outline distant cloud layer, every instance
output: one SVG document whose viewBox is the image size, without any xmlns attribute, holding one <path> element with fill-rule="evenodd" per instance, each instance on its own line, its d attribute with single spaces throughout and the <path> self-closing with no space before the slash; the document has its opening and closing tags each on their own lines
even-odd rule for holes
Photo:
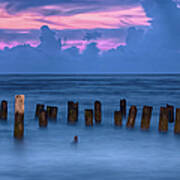
<svg viewBox="0 0 180 180">
<path fill-rule="evenodd" d="M 7 42 L 11 44 L 18 42 L 22 44 L 29 41 L 31 45 L 20 45 L 11 49 L 7 48 L 0 52 L 0 64 L 1 72 L 36 72 L 83 73 L 126 72 L 179 72 L 180 64 L 180 26 L 179 22 L 180 16 L 180 11 L 175 1 L 169 0 L 142 0 L 140 5 L 138 1 L 128 1 L 128 0 L 118 6 L 118 14 L 115 9 L 102 12 L 94 9 L 92 12 L 87 11 L 82 13 L 76 12 L 76 19 L 78 15 L 82 23 L 85 17 L 84 23 L 86 27 L 91 27 L 90 29 L 86 28 L 77 29 L 74 27 L 70 29 L 57 29 L 52 25 L 41 26 L 40 30 L 27 28 L 17 29 L 8 28 L 0 30 L 1 46 Z M 13 1 L 5 1 L 9 3 L 4 7 L 7 11 L 12 7 L 14 13 L 20 13 L 20 17 L 24 11 L 30 12 L 31 7 L 38 8 L 48 5 L 54 6 L 58 1 L 46 1 L 46 5 L 44 1 L 39 0 L 37 4 L 33 1 L 27 2 L 20 0 L 13 4 Z M 96 18 L 99 19 L 98 23 L 109 18 L 108 27 L 95 28 L 91 26 L 96 25 Z M 78 4 L 82 7 L 85 6 L 85 1 L 73 1 L 66 1 L 65 5 L 72 5 L 74 2 L 74 6 Z M 104 7 L 110 7 L 114 8 L 118 5 L 117 1 L 108 2 L 104 1 Z M 102 4 L 102 0 L 97 0 L 93 1 L 86 1 L 86 6 L 92 7 L 94 1 L 97 6 Z M 57 17 L 57 12 L 52 12 L 45 17 Z M 87 18 L 89 13 L 92 13 L 94 16 Z M 68 18 L 75 17 L 70 14 L 66 15 Z M 139 20 L 146 19 L 142 25 Z M 102 17 L 97 13 L 103 13 Z M 60 21 L 61 25 L 63 26 L 64 22 Z M 123 26 L 120 25 L 124 19 Z M 8 16 L 13 16 L 6 12 Z M 20 9 L 24 6 L 25 10 Z M 59 4 L 63 5 L 63 1 Z M 115 17 L 114 21 L 111 20 Z M 143 11 L 144 15 L 141 14 Z"/>
</svg>

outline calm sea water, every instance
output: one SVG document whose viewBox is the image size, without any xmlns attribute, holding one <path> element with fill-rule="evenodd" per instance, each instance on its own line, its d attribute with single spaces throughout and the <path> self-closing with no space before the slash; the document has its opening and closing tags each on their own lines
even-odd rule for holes
<svg viewBox="0 0 180 180">
<path fill-rule="evenodd" d="M 8 100 L 8 106 L 9 110 L 7 122 L 0 122 L 0 180 L 47 180 L 51 179 L 56 180 L 127 180 L 135 179 L 140 180 L 180 180 L 180 137 L 173 133 L 174 124 L 169 124 L 169 130 L 167 134 L 158 134 L 159 108 L 168 103 L 180 108 L 180 75 L 0 75 L 0 100 Z M 124 119 L 124 126 L 116 129 L 113 125 L 113 112 L 119 109 L 120 99 L 126 98 L 128 103 L 128 110 L 131 105 L 137 105 L 138 111 L 135 128 L 131 130 L 126 129 Z M 23 141 L 17 141 L 13 139 L 14 107 L 14 96 L 18 94 L 25 94 L 25 136 Z M 47 130 L 38 128 L 38 121 L 34 119 L 35 107 L 37 103 L 43 103 L 47 105 L 56 105 L 59 109 L 57 123 L 49 122 Z M 84 109 L 88 108 L 92 108 L 95 100 L 102 100 L 103 120 L 102 125 L 91 128 L 86 128 L 84 124 Z M 76 126 L 71 126 L 67 125 L 67 100 L 79 101 L 80 105 L 79 121 Z M 141 132 L 140 127 L 141 115 L 143 105 L 152 105 L 154 109 L 151 121 L 151 129 L 147 132 Z M 79 135 L 79 143 L 75 145 L 72 142 L 74 135 Z"/>
</svg>

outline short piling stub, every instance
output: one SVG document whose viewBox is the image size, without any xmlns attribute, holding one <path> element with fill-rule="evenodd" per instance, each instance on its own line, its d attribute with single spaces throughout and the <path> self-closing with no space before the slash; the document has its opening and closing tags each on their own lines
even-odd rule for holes
<svg viewBox="0 0 180 180">
<path fill-rule="evenodd" d="M 74 143 L 78 143 L 78 136 L 74 136 Z"/>
<path fill-rule="evenodd" d="M 159 132 L 167 132 L 168 130 L 168 109 L 164 107 L 161 107 L 160 110 L 159 125 Z"/>
<path fill-rule="evenodd" d="M 122 115 L 121 111 L 115 111 L 114 114 L 114 122 L 115 126 L 117 126 L 121 127 L 122 125 Z"/>
<path fill-rule="evenodd" d="M 85 111 L 85 122 L 86 126 L 93 126 L 93 111 L 94 110 L 88 109 L 86 110 Z"/>
<path fill-rule="evenodd" d="M 3 100 L 1 103 L 0 117 L 0 119 L 5 120 L 7 120 L 8 109 L 8 105 L 7 101 Z"/>
<path fill-rule="evenodd" d="M 150 106 L 144 106 L 143 109 L 141 123 L 141 129 L 144 130 L 148 130 L 150 127 L 150 122 L 152 114 L 152 109 L 154 109 Z"/>
<path fill-rule="evenodd" d="M 131 106 L 131 107 L 129 111 L 128 120 L 126 126 L 129 128 L 133 128 L 135 124 L 136 114 L 137 116 L 137 110 L 136 106 Z"/>
<path fill-rule="evenodd" d="M 168 116 L 168 121 L 171 123 L 175 122 L 174 121 L 174 106 L 170 105 L 167 104 Z"/>
<path fill-rule="evenodd" d="M 24 135 L 24 99 L 25 99 L 24 95 L 16 95 L 15 98 L 15 115 L 14 130 L 14 137 L 18 139 L 22 139 Z"/>
<path fill-rule="evenodd" d="M 176 134 L 180 134 L 180 108 L 177 108 L 176 111 L 176 116 L 174 130 L 175 135 Z"/>
<path fill-rule="evenodd" d="M 68 123 L 73 124 L 75 124 L 78 120 L 78 107 L 79 103 L 78 102 L 74 103 L 73 101 L 69 101 L 68 104 Z"/>
<path fill-rule="evenodd" d="M 42 110 L 39 115 L 39 127 L 47 127 L 48 124 L 47 113 L 45 110 Z"/>
<path fill-rule="evenodd" d="M 44 104 L 37 104 L 36 106 L 36 110 L 35 117 L 39 117 L 40 112 L 43 110 L 44 110 Z"/>
<path fill-rule="evenodd" d="M 101 122 L 101 102 L 99 101 L 95 101 L 94 105 L 95 113 L 95 120 L 96 124 L 100 124 Z"/>
</svg>

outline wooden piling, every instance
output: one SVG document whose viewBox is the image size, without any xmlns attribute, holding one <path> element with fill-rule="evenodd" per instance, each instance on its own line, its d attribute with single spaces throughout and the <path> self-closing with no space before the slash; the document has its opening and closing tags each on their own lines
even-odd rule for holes
<svg viewBox="0 0 180 180">
<path fill-rule="evenodd" d="M 129 111 L 128 120 L 126 126 L 129 128 L 133 128 L 135 124 L 136 114 L 137 116 L 137 110 L 136 106 L 131 106 L 131 107 Z"/>
<path fill-rule="evenodd" d="M 85 110 L 85 125 L 88 126 L 93 126 L 93 110 Z"/>
<path fill-rule="evenodd" d="M 101 122 L 101 102 L 100 101 L 96 101 L 94 105 L 95 113 L 95 120 L 96 124 L 100 124 Z"/>
<path fill-rule="evenodd" d="M 122 126 L 122 115 L 121 111 L 115 111 L 114 114 L 114 122 L 115 126 L 120 126 L 118 127 Z"/>
<path fill-rule="evenodd" d="M 47 127 L 48 124 L 47 113 L 45 110 L 42 110 L 39 115 L 39 126 L 42 127 Z"/>
<path fill-rule="evenodd" d="M 68 123 L 73 124 L 77 122 L 78 120 L 78 103 L 79 102 L 75 103 L 71 101 L 69 101 L 68 104 Z"/>
<path fill-rule="evenodd" d="M 180 108 L 177 108 L 176 111 L 176 117 L 175 122 L 174 133 L 176 134 L 180 134 Z"/>
<path fill-rule="evenodd" d="M 14 131 L 14 137 L 18 139 L 22 139 L 24 135 L 24 95 L 18 95 L 16 96 L 15 97 L 15 116 Z"/>
<path fill-rule="evenodd" d="M 44 104 L 37 104 L 36 106 L 36 110 L 35 117 L 39 117 L 40 112 L 43 110 L 44 110 Z"/>
<path fill-rule="evenodd" d="M 78 136 L 74 136 L 74 143 L 78 143 Z"/>
<path fill-rule="evenodd" d="M 168 117 L 168 121 L 171 123 L 175 122 L 174 121 L 174 106 L 168 105 L 167 103 Z"/>
<path fill-rule="evenodd" d="M 150 122 L 152 114 L 152 107 L 150 106 L 144 106 L 143 109 L 142 117 L 141 122 L 141 129 L 144 130 L 148 130 L 150 127 Z"/>
<path fill-rule="evenodd" d="M 160 110 L 159 126 L 159 132 L 167 132 L 168 130 L 168 109 L 164 107 L 161 107 Z"/>
<path fill-rule="evenodd" d="M 127 100 L 124 99 L 120 100 L 120 110 L 123 118 L 127 117 L 126 116 L 126 101 Z"/>
<path fill-rule="evenodd" d="M 3 100 L 1 103 L 0 117 L 0 119 L 5 120 L 7 120 L 8 107 L 7 103 L 8 105 L 7 101 Z"/>
<path fill-rule="evenodd" d="M 56 120 L 57 118 L 58 108 L 54 106 L 47 106 L 47 118 L 52 120 Z"/>
</svg>

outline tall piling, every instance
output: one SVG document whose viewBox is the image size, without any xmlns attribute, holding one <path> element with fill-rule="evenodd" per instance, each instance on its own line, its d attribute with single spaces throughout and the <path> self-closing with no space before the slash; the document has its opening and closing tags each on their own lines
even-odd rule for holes
<svg viewBox="0 0 180 180">
<path fill-rule="evenodd" d="M 24 95 L 18 95 L 16 96 L 15 97 L 15 115 L 14 130 L 14 137 L 18 139 L 22 139 L 24 135 L 24 99 L 25 99 Z"/>
<path fill-rule="evenodd" d="M 168 130 L 168 109 L 164 107 L 161 107 L 160 110 L 159 126 L 159 132 L 167 132 Z"/>
<path fill-rule="evenodd" d="M 48 124 L 47 113 L 45 110 L 42 110 L 39 115 L 39 127 L 47 127 Z"/>
<path fill-rule="evenodd" d="M 152 109 L 154 109 L 150 106 L 144 106 L 143 109 L 142 117 L 141 122 L 141 129 L 144 130 L 148 130 L 150 127 L 150 122 L 152 114 Z"/>
<path fill-rule="evenodd" d="M 176 111 L 176 116 L 174 130 L 175 135 L 176 134 L 180 134 L 180 108 L 177 108 Z"/>
<path fill-rule="evenodd" d="M 130 111 L 129 109 L 128 120 L 126 126 L 129 128 L 133 128 L 135 124 L 136 114 L 137 116 L 137 110 L 136 106 L 131 106 Z"/>
<path fill-rule="evenodd" d="M 115 111 L 114 114 L 114 122 L 115 126 L 121 127 L 122 125 L 122 115 L 121 111 Z"/>
<path fill-rule="evenodd" d="M 7 101 L 3 100 L 1 103 L 0 117 L 0 119 L 5 120 L 7 120 L 8 109 L 8 105 Z"/>
<path fill-rule="evenodd" d="M 86 110 L 85 111 L 85 125 L 88 126 L 93 126 L 93 110 L 88 109 Z"/>
<path fill-rule="evenodd" d="M 44 110 L 44 104 L 38 104 L 36 105 L 36 109 L 35 116 L 36 118 L 39 117 L 40 112 L 43 110 Z"/>
<path fill-rule="evenodd" d="M 99 101 L 95 101 L 94 107 L 95 111 L 95 120 L 96 124 L 100 124 L 102 119 L 101 118 L 101 102 Z"/>
<path fill-rule="evenodd" d="M 122 116 L 122 118 L 126 118 L 126 101 L 127 100 L 124 99 L 120 100 L 120 109 Z"/>
<path fill-rule="evenodd" d="M 168 121 L 171 123 L 175 122 L 174 121 L 174 106 L 170 105 L 167 104 L 168 116 Z"/>
<path fill-rule="evenodd" d="M 77 122 L 78 120 L 78 103 L 79 102 L 75 103 L 71 101 L 69 101 L 68 104 L 68 123 L 73 124 Z"/>
</svg>

